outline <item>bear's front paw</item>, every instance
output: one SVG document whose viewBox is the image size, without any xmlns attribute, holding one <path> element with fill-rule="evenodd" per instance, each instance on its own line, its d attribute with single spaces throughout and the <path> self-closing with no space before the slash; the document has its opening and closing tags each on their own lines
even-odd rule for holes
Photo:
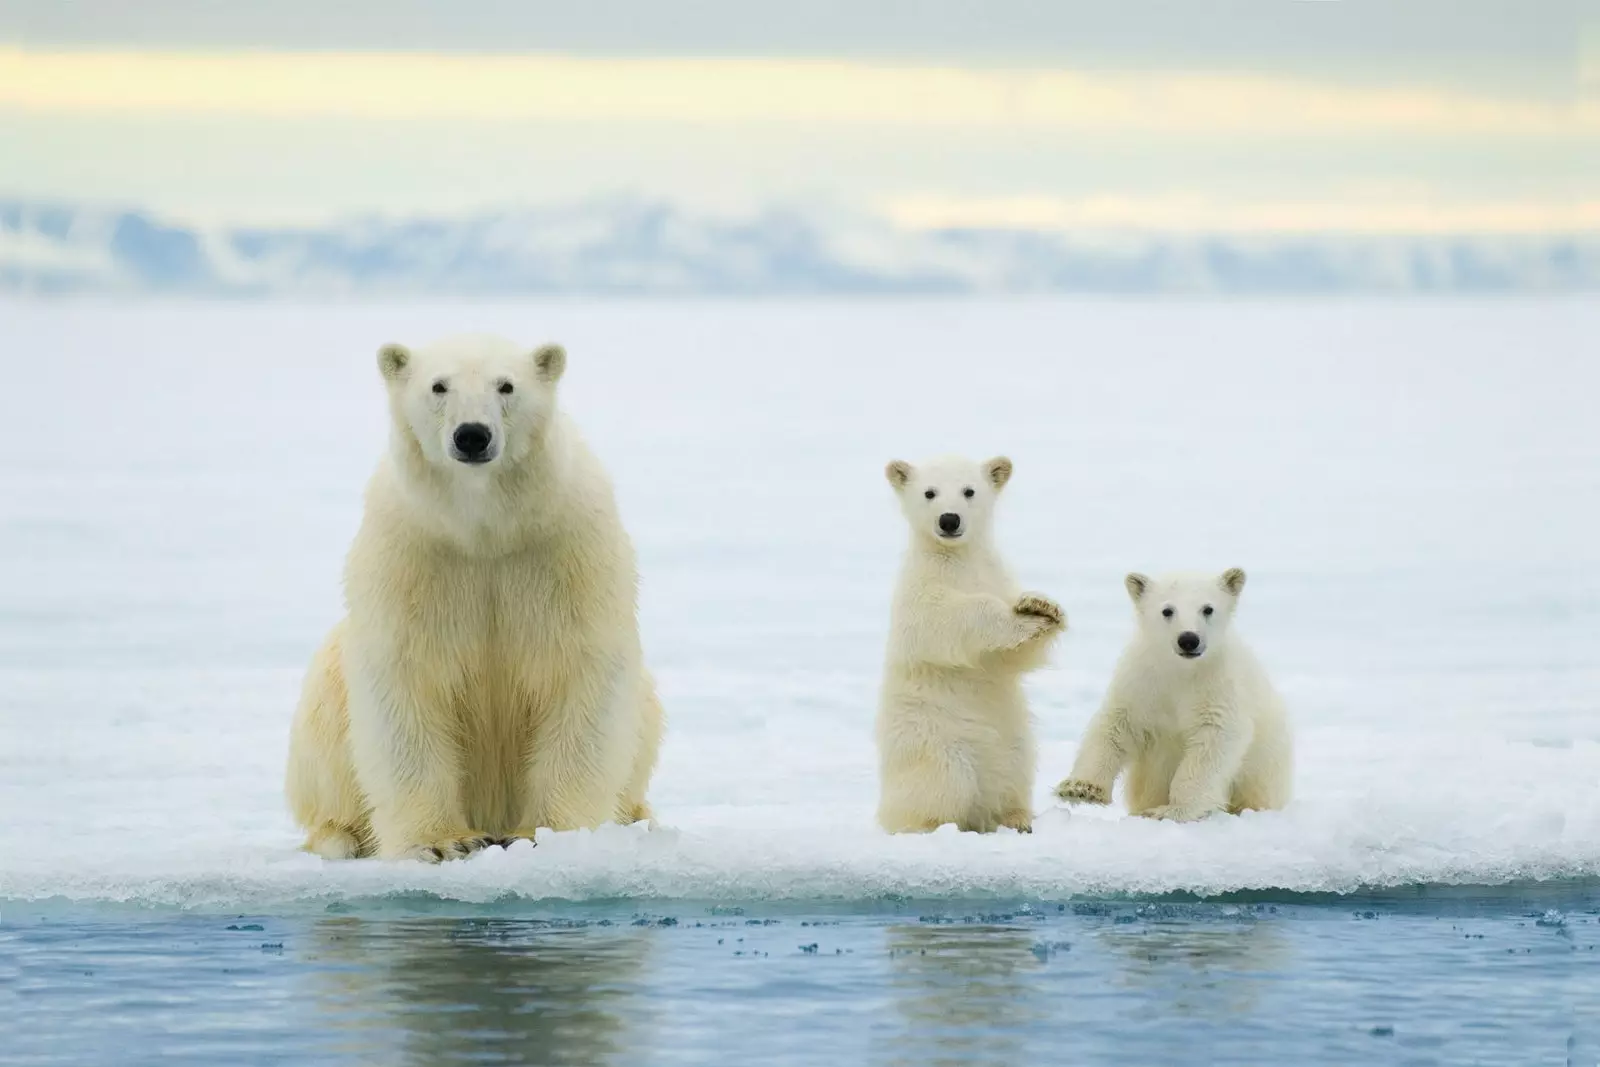
<svg viewBox="0 0 1600 1067">
<path fill-rule="evenodd" d="M 1110 801 L 1109 790 L 1096 784 L 1073 779 L 1068 779 L 1061 782 L 1055 790 L 1055 794 L 1059 799 L 1069 803 L 1081 803 L 1097 805 L 1107 805 Z"/>
<path fill-rule="evenodd" d="M 437 864 L 445 861 L 465 858 L 476 852 L 495 844 L 499 843 L 499 839 L 486 835 L 472 833 L 463 835 L 443 838 L 415 846 L 407 852 L 410 857 L 426 863 Z"/>
<path fill-rule="evenodd" d="M 1060 606 L 1050 599 L 1039 594 L 1029 593 L 1021 596 L 1013 607 L 1016 614 L 1040 618 L 1057 627 L 1065 628 L 1066 624 L 1066 617 Z"/>
<path fill-rule="evenodd" d="M 1158 806 L 1141 813 L 1144 817 L 1159 820 L 1181 822 L 1189 822 L 1198 821 L 1209 816 L 1212 812 L 1203 810 L 1199 810 L 1174 804 L 1167 804 Z"/>
</svg>

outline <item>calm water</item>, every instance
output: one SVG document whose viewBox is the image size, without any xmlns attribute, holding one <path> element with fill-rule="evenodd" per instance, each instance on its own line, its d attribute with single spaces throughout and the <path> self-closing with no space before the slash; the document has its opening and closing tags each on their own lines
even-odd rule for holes
<svg viewBox="0 0 1600 1067">
<path fill-rule="evenodd" d="M 17 1009 L 0 1014 L 0 1037 L 9 1063 L 402 1063 L 829 1063 L 1600 1064 L 1600 886 L 1403 893 L 1327 900 L 1034 902 L 961 907 L 883 903 L 824 912 L 688 905 L 644 914 L 620 904 L 529 914 L 457 914 L 443 901 L 428 915 L 418 900 L 379 911 L 338 903 L 320 915 L 166 916 L 9 908 L 0 929 Z"/>
</svg>

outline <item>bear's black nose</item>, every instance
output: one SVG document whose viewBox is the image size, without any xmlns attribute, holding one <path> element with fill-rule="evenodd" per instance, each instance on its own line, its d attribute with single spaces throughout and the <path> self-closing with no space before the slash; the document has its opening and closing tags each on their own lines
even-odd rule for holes
<svg viewBox="0 0 1600 1067">
<path fill-rule="evenodd" d="M 1186 653 L 1192 653 L 1200 646 L 1200 639 L 1197 633 L 1189 631 L 1180 634 L 1177 639 L 1177 644 L 1180 650 Z"/>
<path fill-rule="evenodd" d="M 467 423 L 458 426 L 453 435 L 453 443 L 460 457 L 468 461 L 478 461 L 484 459 L 492 441 L 492 432 L 488 426 L 480 423 Z"/>
<path fill-rule="evenodd" d="M 939 526 L 942 532 L 949 534 L 954 534 L 959 528 L 961 524 L 961 520 L 960 516 L 954 513 L 943 513 L 939 519 Z"/>
</svg>

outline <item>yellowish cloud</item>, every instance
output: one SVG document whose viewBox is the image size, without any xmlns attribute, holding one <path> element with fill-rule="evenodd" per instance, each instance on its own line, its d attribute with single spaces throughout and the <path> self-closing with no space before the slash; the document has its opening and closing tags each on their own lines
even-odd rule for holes
<svg viewBox="0 0 1600 1067">
<path fill-rule="evenodd" d="M 1352 87 L 1240 74 L 1087 72 L 1055 69 L 1013 70 L 788 59 L 585 58 L 568 56 L 246 52 L 213 54 L 100 51 L 50 52 L 0 47 L 0 108 L 39 113 L 98 114 L 232 114 L 265 117 L 339 116 L 378 120 L 443 119 L 575 121 L 792 122 L 972 127 L 999 126 L 1210 134 L 1394 132 L 1564 136 L 1600 135 L 1600 101 L 1585 98 L 1562 102 L 1473 95 L 1419 87 Z"/>
<path fill-rule="evenodd" d="M 1546 234 L 1600 231 L 1600 199 L 1569 201 L 1443 203 L 1411 199 L 1379 200 L 1364 196 L 1341 200 L 1255 202 L 1230 202 L 1199 196 L 1054 198 L 1045 196 L 966 198 L 930 195 L 895 198 L 884 205 L 885 214 L 896 224 L 913 229 L 989 227 L 1035 230 L 1132 230 L 1172 232 L 1287 233 L 1454 234 Z"/>
</svg>

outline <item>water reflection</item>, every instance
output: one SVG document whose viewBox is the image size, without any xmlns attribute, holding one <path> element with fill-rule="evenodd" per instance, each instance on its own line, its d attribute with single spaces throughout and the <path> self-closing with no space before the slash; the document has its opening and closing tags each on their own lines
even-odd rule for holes
<svg viewBox="0 0 1600 1067">
<path fill-rule="evenodd" d="M 1275 922 L 1242 916 L 1194 915 L 1164 916 L 1157 914 L 1134 922 L 1103 926 L 1094 935 L 1094 944 L 1121 958 L 1121 965 L 1112 972 L 1111 981 L 1123 989 L 1141 991 L 1158 999 L 1175 1014 L 1213 1019 L 1222 1014 L 1245 1014 L 1253 1011 L 1276 978 L 1291 968 L 1292 950 Z"/>
<path fill-rule="evenodd" d="M 408 1064 L 531 1062 L 596 1066 L 624 1060 L 628 1050 L 649 1042 L 638 992 L 651 941 L 647 931 L 622 928 L 565 929 L 534 921 L 387 920 L 334 919 L 318 923 L 312 934 L 311 973 L 320 1025 L 332 1027 L 344 1036 L 338 1051 L 382 1062 Z"/>
<path fill-rule="evenodd" d="M 1043 965 L 1034 948 L 1037 938 L 1032 931 L 980 924 L 936 925 L 894 925 L 885 931 L 891 966 L 890 986 L 895 1007 L 902 1023 L 887 1054 L 889 1062 L 899 1064 L 990 1064 L 1007 1066 L 1030 1061 L 1022 1039 L 1045 1015 L 1030 977 Z"/>
</svg>

